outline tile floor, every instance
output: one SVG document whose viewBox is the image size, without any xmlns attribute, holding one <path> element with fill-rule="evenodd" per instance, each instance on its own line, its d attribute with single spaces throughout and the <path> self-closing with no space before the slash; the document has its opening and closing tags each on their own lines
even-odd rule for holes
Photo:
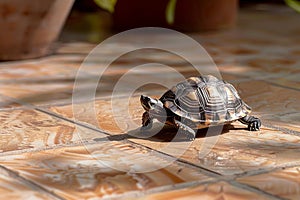
<svg viewBox="0 0 300 200">
<path fill-rule="evenodd" d="M 244 101 L 252 107 L 253 114 L 261 118 L 263 125 L 259 132 L 248 132 L 243 125 L 236 122 L 224 127 L 198 131 L 195 141 L 187 143 L 176 136 L 176 129 L 169 127 L 162 127 L 156 122 L 153 129 L 142 136 L 138 130 L 143 110 L 139 102 L 139 95 L 143 93 L 156 97 L 160 96 L 169 84 L 173 84 L 185 77 L 198 74 L 189 64 L 174 54 L 154 49 L 147 49 L 128 53 L 115 60 L 98 82 L 99 70 L 103 69 L 103 62 L 115 52 L 130 49 L 136 44 L 124 41 L 110 44 L 105 55 L 93 60 L 78 76 L 77 72 L 86 56 L 97 45 L 84 42 L 60 43 L 56 54 L 42 58 L 17 62 L 0 62 L 0 199 L 247 199 L 300 199 L 300 77 L 300 32 L 298 24 L 300 16 L 284 7 L 274 9 L 266 7 L 264 11 L 253 9 L 241 10 L 237 28 L 228 31 L 189 34 L 207 50 L 217 64 L 223 79 L 233 84 L 237 89 Z M 120 90 L 111 97 L 122 76 L 138 65 L 144 65 L 142 70 L 131 71 Z M 179 42 L 173 42 L 173 46 L 190 53 L 193 59 L 201 62 L 201 57 Z M 145 85 L 130 91 L 134 86 L 147 80 L 164 85 Z M 173 67 L 173 71 L 152 63 L 156 62 Z M 204 71 L 210 67 L 209 63 L 202 63 Z M 87 95 L 93 91 L 93 99 Z M 75 99 L 73 91 L 78 91 Z M 157 131 L 157 135 L 150 135 Z"/>
</svg>

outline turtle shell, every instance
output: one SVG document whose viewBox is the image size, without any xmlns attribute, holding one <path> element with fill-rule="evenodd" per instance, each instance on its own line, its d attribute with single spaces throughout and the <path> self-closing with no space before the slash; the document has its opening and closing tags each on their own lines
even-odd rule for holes
<svg viewBox="0 0 300 200">
<path fill-rule="evenodd" d="M 235 88 L 230 84 L 213 76 L 207 75 L 208 76 L 193 77 L 189 78 L 184 81 L 179 83 L 164 94 L 160 99 L 163 103 L 165 108 L 166 108 L 176 115 L 182 118 L 188 119 L 194 122 L 202 123 L 206 125 L 215 124 L 228 123 L 243 117 L 250 113 L 251 109 L 239 96 Z"/>
</svg>

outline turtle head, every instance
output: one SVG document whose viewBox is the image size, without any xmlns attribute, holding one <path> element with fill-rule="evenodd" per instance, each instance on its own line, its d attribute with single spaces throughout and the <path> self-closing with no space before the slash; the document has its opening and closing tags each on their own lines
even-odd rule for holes
<svg viewBox="0 0 300 200">
<path fill-rule="evenodd" d="M 140 100 L 141 104 L 146 111 L 149 111 L 150 110 L 163 108 L 163 105 L 161 101 L 157 99 L 152 98 L 144 95 L 141 95 Z"/>
</svg>

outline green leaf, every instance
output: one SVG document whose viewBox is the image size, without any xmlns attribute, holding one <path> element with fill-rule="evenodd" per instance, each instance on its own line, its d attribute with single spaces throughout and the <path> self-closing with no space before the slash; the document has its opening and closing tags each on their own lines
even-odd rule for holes
<svg viewBox="0 0 300 200">
<path fill-rule="evenodd" d="M 106 10 L 107 10 L 112 13 L 114 12 L 114 8 L 117 1 L 118 0 L 94 0 L 95 3 L 100 7 Z"/>
<path fill-rule="evenodd" d="M 166 19 L 168 24 L 173 24 L 174 22 L 175 15 L 176 3 L 177 0 L 170 0 L 168 3 L 166 10 Z"/>
<path fill-rule="evenodd" d="M 292 8 L 296 11 L 300 13 L 300 1 L 296 0 L 285 0 L 285 2 L 288 6 Z"/>
</svg>

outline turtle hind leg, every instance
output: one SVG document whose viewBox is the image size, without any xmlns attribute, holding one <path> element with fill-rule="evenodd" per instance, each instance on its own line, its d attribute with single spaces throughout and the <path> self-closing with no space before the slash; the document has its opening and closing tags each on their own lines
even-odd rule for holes
<svg viewBox="0 0 300 200">
<path fill-rule="evenodd" d="M 258 131 L 260 129 L 261 123 L 260 119 L 253 116 L 247 115 L 244 117 L 239 119 L 240 122 L 244 124 L 248 125 L 248 130 L 251 131 Z"/>
<path fill-rule="evenodd" d="M 187 138 L 187 139 L 191 141 L 195 139 L 196 135 L 196 131 L 191 128 L 188 126 L 177 120 L 175 120 L 175 123 L 181 133 L 182 132 Z"/>
<path fill-rule="evenodd" d="M 149 112 L 144 112 L 142 118 L 142 125 L 141 130 L 147 130 L 152 128 L 153 123 L 153 119 L 150 117 Z"/>
</svg>

